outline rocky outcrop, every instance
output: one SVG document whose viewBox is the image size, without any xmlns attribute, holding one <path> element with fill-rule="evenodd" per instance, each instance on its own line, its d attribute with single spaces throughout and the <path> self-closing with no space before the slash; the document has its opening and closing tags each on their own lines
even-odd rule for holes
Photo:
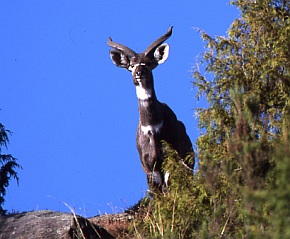
<svg viewBox="0 0 290 239">
<path fill-rule="evenodd" d="M 107 239 L 115 238 L 115 236 L 111 235 L 108 231 L 101 227 L 95 224 L 91 221 L 82 217 L 72 214 L 66 213 L 54 212 L 46 210 L 44 211 L 37 211 L 4 216 L 0 217 L 0 239 L 27 239 L 46 238 L 53 239 L 64 238 L 62 239 L 81 238 L 91 239 L 100 238 Z"/>
<path fill-rule="evenodd" d="M 125 239 L 135 238 L 135 236 L 130 233 L 129 227 L 130 229 L 131 222 L 134 218 L 134 216 L 128 211 L 129 212 L 125 212 L 117 214 L 107 214 L 94 217 L 88 219 L 92 224 L 101 226 L 101 227 L 105 229 L 115 238 L 127 238 Z"/>
</svg>

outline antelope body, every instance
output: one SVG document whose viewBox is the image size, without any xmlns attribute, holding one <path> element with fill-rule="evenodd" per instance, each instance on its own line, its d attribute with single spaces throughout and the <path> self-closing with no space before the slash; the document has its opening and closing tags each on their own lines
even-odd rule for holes
<svg viewBox="0 0 290 239">
<path fill-rule="evenodd" d="M 164 103 L 158 101 L 155 93 L 152 70 L 167 59 L 169 51 L 169 45 L 164 42 L 172 35 L 172 27 L 170 27 L 166 34 L 165 34 L 152 43 L 144 52 L 138 54 L 129 48 L 113 41 L 110 37 L 107 44 L 113 48 L 110 52 L 110 56 L 114 64 L 121 68 L 125 68 L 131 72 L 133 77 L 133 82 L 136 88 L 136 92 L 138 100 L 139 116 L 140 114 L 136 140 L 138 150 L 142 166 L 147 176 L 147 182 L 150 189 L 157 188 L 160 190 L 167 184 L 168 175 L 162 171 L 162 164 L 164 160 L 162 140 L 172 145 L 170 146 L 177 151 L 181 159 L 184 159 L 188 153 L 193 152 L 191 142 L 187 134 L 183 123 L 179 121 L 173 111 Z M 187 164 L 188 167 L 193 168 L 194 162 Z"/>
</svg>

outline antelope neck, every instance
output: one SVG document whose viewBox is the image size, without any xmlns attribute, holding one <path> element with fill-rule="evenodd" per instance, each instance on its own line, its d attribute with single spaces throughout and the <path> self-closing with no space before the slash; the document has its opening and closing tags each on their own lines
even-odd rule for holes
<svg viewBox="0 0 290 239">
<path fill-rule="evenodd" d="M 162 124 L 163 120 L 162 118 L 162 114 L 160 108 L 160 103 L 155 96 L 154 94 L 153 97 L 146 99 L 147 100 L 138 99 L 138 105 L 140 117 L 140 120 L 141 126 L 147 127 L 145 126 L 154 126 Z"/>
</svg>

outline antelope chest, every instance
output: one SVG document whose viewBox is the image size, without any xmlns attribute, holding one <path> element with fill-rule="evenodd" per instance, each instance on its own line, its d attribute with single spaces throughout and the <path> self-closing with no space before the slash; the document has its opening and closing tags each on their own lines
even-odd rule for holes
<svg viewBox="0 0 290 239">
<path fill-rule="evenodd" d="M 160 139 L 161 139 L 160 135 L 162 132 L 163 122 L 159 122 L 161 123 L 150 125 L 143 126 L 145 125 L 139 125 L 139 129 L 138 130 L 139 132 L 137 138 L 137 143 L 139 146 L 139 154 L 141 151 L 142 157 L 143 158 L 147 158 L 148 156 L 148 161 L 152 163 L 152 165 L 159 156 L 159 151 Z"/>
<path fill-rule="evenodd" d="M 144 135 L 149 136 L 151 139 L 151 135 L 152 136 L 157 133 L 160 133 L 160 131 L 163 125 L 163 122 L 161 122 L 159 123 L 154 125 L 150 125 L 144 126 L 141 125 L 141 130 L 143 134 Z"/>
</svg>

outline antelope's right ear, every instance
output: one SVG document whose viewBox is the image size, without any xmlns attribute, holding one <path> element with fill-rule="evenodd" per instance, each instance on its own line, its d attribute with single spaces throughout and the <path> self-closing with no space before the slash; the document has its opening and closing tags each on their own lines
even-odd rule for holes
<svg viewBox="0 0 290 239">
<path fill-rule="evenodd" d="M 122 52 L 117 50 L 110 50 L 110 57 L 113 63 L 117 66 L 123 68 L 128 68 L 129 64 L 129 62 L 130 62 L 128 57 Z"/>
</svg>

